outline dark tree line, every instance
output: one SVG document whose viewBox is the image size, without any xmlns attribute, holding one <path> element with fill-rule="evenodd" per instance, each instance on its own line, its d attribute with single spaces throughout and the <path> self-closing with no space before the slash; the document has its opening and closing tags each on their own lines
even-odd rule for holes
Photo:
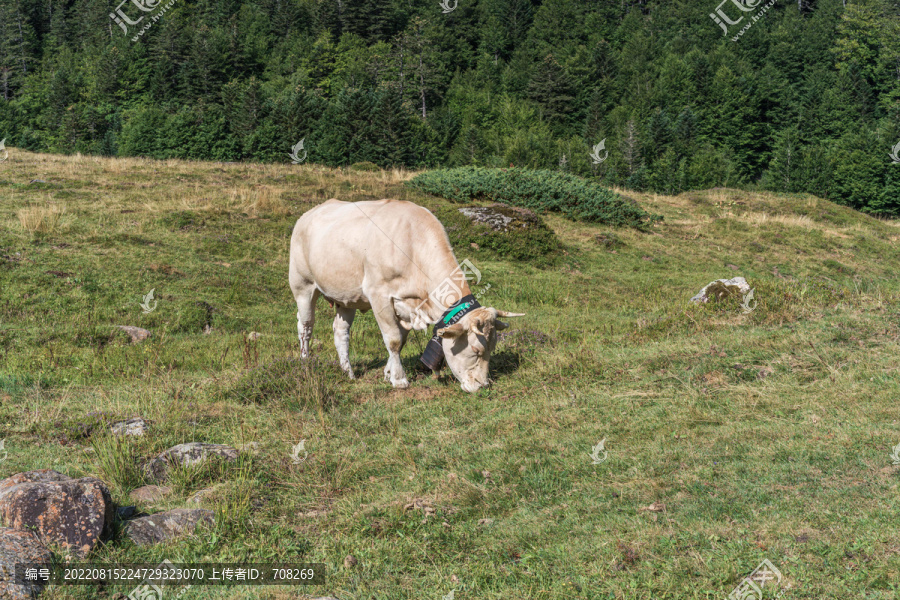
<svg viewBox="0 0 900 600">
<path fill-rule="evenodd" d="M 725 33 L 711 18 L 717 0 L 685 4 L 643 0 L 462 0 L 447 14 L 435 0 L 176 0 L 142 35 L 137 35 L 166 0 L 0 0 L 0 134 L 9 145 L 44 151 L 228 160 L 288 161 L 291 147 L 303 138 L 310 161 L 339 166 L 367 160 L 383 166 L 515 166 L 557 169 L 635 189 L 669 193 L 716 186 L 743 186 L 790 192 L 809 192 L 876 213 L 900 215 L 900 167 L 888 155 L 900 140 L 900 4 L 895 0 L 803 0 L 777 3 L 735 41 L 731 40 L 751 16 Z M 606 159 L 596 165 L 589 152 L 603 140 Z M 109 15 L 123 14 L 137 25 L 121 25 Z M 736 18 L 740 15 L 730 3 L 722 8 Z"/>
</svg>

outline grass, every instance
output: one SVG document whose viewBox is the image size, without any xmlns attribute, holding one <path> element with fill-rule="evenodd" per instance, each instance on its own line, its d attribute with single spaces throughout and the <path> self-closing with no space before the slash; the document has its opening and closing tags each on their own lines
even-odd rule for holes
<svg viewBox="0 0 900 600">
<path fill-rule="evenodd" d="M 323 561 L 328 583 L 310 588 L 192 587 L 181 598 L 296 598 L 300 594 L 360 599 L 442 598 L 454 589 L 455 599 L 723 599 L 766 557 L 784 573 L 785 598 L 895 598 L 900 580 L 900 470 L 888 456 L 900 439 L 897 411 L 900 227 L 812 197 L 718 189 L 670 197 L 616 190 L 666 218 L 646 232 L 579 223 L 551 214 L 544 217 L 563 245 L 561 260 L 544 269 L 457 247 L 458 259 L 472 257 L 483 274 L 484 304 L 527 314 L 506 331 L 492 359 L 493 389 L 468 396 L 451 381 L 413 376 L 409 390 L 395 391 L 381 380 L 386 351 L 370 312 L 356 316 L 350 355 L 358 380 L 348 381 L 337 366 L 328 305 L 321 301 L 312 346 L 316 361 L 299 361 L 294 306 L 287 284 L 288 241 L 293 223 L 302 212 L 330 197 L 352 200 L 395 197 L 439 209 L 447 204 L 403 186 L 415 173 L 326 169 L 311 165 L 255 165 L 53 156 L 16 151 L 4 165 L 0 185 L 0 436 L 8 453 L 0 476 L 40 468 L 103 478 L 121 505 L 142 481 L 141 466 L 169 446 L 190 441 L 260 446 L 235 461 L 173 471 L 173 492 L 144 512 L 199 506 L 216 511 L 216 525 L 167 545 L 139 549 L 120 536 L 89 557 L 99 563 Z M 710 280 L 738 275 L 755 287 L 756 310 L 744 315 L 738 298 L 696 307 L 686 301 Z M 37 236 L 19 220 L 28 207 L 66 204 L 65 217 Z M 128 587 L 49 587 L 45 598 L 111 598 Z M 135 415 L 153 423 L 141 439 L 112 438 L 108 424 Z M 427 336 L 413 333 L 402 357 L 411 376 Z M 153 336 L 136 346 L 115 325 L 144 326 Z M 593 465 L 591 450 L 604 437 L 608 459 Z M 157 309 L 145 314 L 139 303 L 154 288 Z M 308 458 L 296 464 L 290 449 L 304 439 Z M 186 502 L 203 489 L 200 505 Z"/>
<path fill-rule="evenodd" d="M 61 215 L 65 213 L 65 206 L 55 206 L 51 205 L 46 207 L 38 206 L 30 206 L 17 211 L 17 215 L 22 228 L 33 235 L 37 235 L 54 233 L 57 229 Z"/>
</svg>

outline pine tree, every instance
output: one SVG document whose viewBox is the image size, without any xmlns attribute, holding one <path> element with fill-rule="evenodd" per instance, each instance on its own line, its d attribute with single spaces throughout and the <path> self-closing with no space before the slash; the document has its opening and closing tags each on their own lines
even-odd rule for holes
<svg viewBox="0 0 900 600">
<path fill-rule="evenodd" d="M 558 126 L 566 124 L 568 115 L 572 110 L 572 102 L 574 98 L 571 83 L 565 72 L 555 59 L 552 54 L 548 54 L 537 68 L 528 86 L 528 96 L 540 106 L 544 117 L 549 122 Z"/>
<path fill-rule="evenodd" d="M 640 147 L 641 144 L 636 124 L 634 119 L 629 119 L 626 124 L 620 146 L 624 162 L 626 164 L 629 176 L 634 175 L 640 166 L 640 158 L 641 160 Z"/>
</svg>

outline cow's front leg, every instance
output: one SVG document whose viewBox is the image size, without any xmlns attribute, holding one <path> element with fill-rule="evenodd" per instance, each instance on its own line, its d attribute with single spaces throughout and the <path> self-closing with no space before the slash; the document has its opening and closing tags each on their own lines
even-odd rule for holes
<svg viewBox="0 0 900 600">
<path fill-rule="evenodd" d="M 333 324 L 334 338 L 335 344 L 339 358 L 341 368 L 349 375 L 350 379 L 355 378 L 349 358 L 350 329 L 355 318 L 356 310 L 354 309 L 337 307 Z"/>
<path fill-rule="evenodd" d="M 381 306 L 376 306 L 373 302 L 373 311 L 389 355 L 384 371 L 386 381 L 390 381 L 394 388 L 407 388 L 409 384 L 400 360 L 400 353 L 404 344 L 408 331 L 401 326 L 391 303 L 388 302 Z"/>
<path fill-rule="evenodd" d="M 401 338 L 400 349 L 398 352 L 398 357 L 406 343 L 409 334 L 409 330 L 405 328 L 401 325 L 400 330 Z M 384 381 L 391 381 L 391 375 L 393 362 L 390 359 L 385 366 L 384 371 Z M 402 370 L 402 362 L 401 364 L 401 372 Z M 403 376 L 405 379 L 405 374 Z"/>
</svg>

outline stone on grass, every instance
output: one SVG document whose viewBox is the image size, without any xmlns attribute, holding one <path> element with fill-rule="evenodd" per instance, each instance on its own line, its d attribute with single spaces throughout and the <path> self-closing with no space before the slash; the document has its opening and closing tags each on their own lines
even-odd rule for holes
<svg viewBox="0 0 900 600">
<path fill-rule="evenodd" d="M 172 492 L 172 488 L 168 486 L 146 485 L 133 490 L 129 495 L 132 501 L 145 504 L 152 504 L 158 501 L 167 495 Z"/>
<path fill-rule="evenodd" d="M 133 343 L 139 343 L 150 337 L 151 332 L 145 329 L 133 326 L 115 326 L 122 330 L 130 336 Z"/>
<path fill-rule="evenodd" d="M 12 600 L 30 600 L 40 593 L 42 586 L 35 582 L 22 581 L 20 584 L 15 581 L 15 567 L 17 563 L 34 565 L 51 562 L 51 553 L 39 541 L 35 534 L 29 531 L 24 531 L 5 528 L 0 528 L 0 598 Z"/>
<path fill-rule="evenodd" d="M 89 476 L 77 480 L 49 469 L 16 474 L 0 482 L 0 522 L 9 528 L 33 530 L 44 543 L 58 544 L 66 551 L 83 558 L 104 538 L 110 535 L 115 509 L 108 488 L 103 482 Z"/>
<path fill-rule="evenodd" d="M 110 426 L 111 433 L 118 435 L 143 436 L 149 425 L 144 419 L 138 417 L 116 422 Z"/>
<path fill-rule="evenodd" d="M 690 302 L 701 303 L 706 303 L 712 300 L 721 300 L 730 296 L 741 297 L 749 292 L 751 289 L 744 277 L 736 277 L 731 279 L 720 279 L 709 283 L 697 294 L 691 298 Z"/>
<path fill-rule="evenodd" d="M 225 460 L 232 461 L 237 459 L 239 453 L 237 449 L 226 445 L 200 442 L 190 442 L 192 443 L 181 444 L 168 449 L 156 457 L 144 468 L 148 477 L 157 481 L 164 480 L 168 469 L 171 464 L 177 464 L 183 467 L 196 465 L 214 457 L 219 457 Z"/>
<path fill-rule="evenodd" d="M 125 527 L 126 534 L 137 546 L 147 546 L 167 541 L 194 532 L 198 524 L 202 522 L 210 524 L 214 522 L 214 511 L 203 509 L 175 509 L 169 511 L 135 519 L 128 522 Z"/>
<path fill-rule="evenodd" d="M 506 232 L 513 230 L 527 229 L 540 224 L 541 220 L 533 211 L 524 208 L 511 206 L 500 203 L 495 203 L 486 207 L 472 207 L 462 208 L 458 211 L 474 222 L 484 224 L 495 231 Z"/>
</svg>

